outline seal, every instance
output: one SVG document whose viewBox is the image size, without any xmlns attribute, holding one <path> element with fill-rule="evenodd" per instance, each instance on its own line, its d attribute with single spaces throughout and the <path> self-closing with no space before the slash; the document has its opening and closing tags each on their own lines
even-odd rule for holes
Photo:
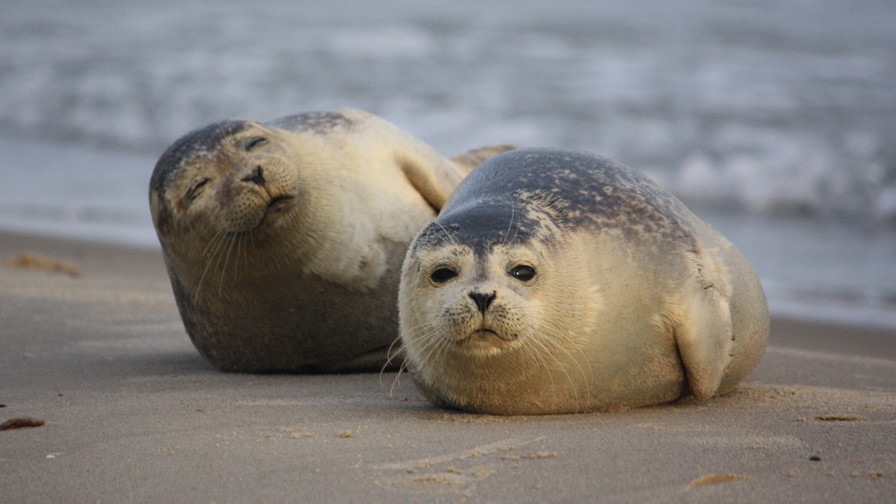
<svg viewBox="0 0 896 504">
<path fill-rule="evenodd" d="M 700 400 L 731 391 L 754 370 L 768 342 L 769 320 L 766 298 L 752 266 L 730 242 L 691 212 L 680 201 L 638 172 L 589 153 L 529 148 L 500 154 L 480 165 L 462 182 L 436 220 L 417 234 L 405 257 L 399 293 L 400 337 L 406 364 L 421 392 L 437 406 L 491 414 L 548 414 L 623 409 L 669 402 L 690 393 Z"/>
<path fill-rule="evenodd" d="M 150 181 L 149 194 L 151 213 L 183 324 L 195 347 L 212 365 L 229 372 L 316 372 L 379 371 L 384 364 L 388 347 L 398 332 L 396 298 L 402 257 L 412 237 L 434 217 L 458 183 L 478 162 L 511 147 L 497 146 L 473 150 L 452 161 L 383 119 L 360 110 L 342 109 L 335 111 L 301 113 L 265 123 L 242 120 L 223 121 L 192 131 L 173 143 L 159 158 Z"/>
</svg>

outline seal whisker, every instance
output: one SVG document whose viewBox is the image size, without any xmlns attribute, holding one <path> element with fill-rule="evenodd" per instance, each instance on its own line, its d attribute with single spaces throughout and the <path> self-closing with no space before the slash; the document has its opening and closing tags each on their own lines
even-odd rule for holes
<svg viewBox="0 0 896 504">
<path fill-rule="evenodd" d="M 585 393 L 586 397 L 590 397 L 591 391 L 589 378 L 581 364 L 580 361 L 566 345 L 561 343 L 568 340 L 568 338 L 550 336 L 545 340 L 551 342 L 551 347 L 558 351 L 567 357 L 567 362 L 571 362 L 579 372 L 585 385 Z M 567 365 L 558 358 L 559 367 L 563 372 L 569 382 L 574 394 L 577 403 L 580 403 L 578 388 L 572 377 L 566 369 Z M 576 344 L 575 349 L 582 359 L 588 359 L 581 347 Z"/>
<path fill-rule="evenodd" d="M 400 377 L 403 372 L 407 369 L 405 362 L 402 362 L 399 367 L 395 376 L 392 381 L 389 389 L 388 396 L 390 399 L 394 399 L 394 392 L 395 388 L 399 385 L 400 381 Z"/>
<path fill-rule="evenodd" d="M 236 253 L 234 261 L 234 273 L 233 277 L 235 283 L 241 276 L 242 271 L 241 267 L 248 269 L 248 250 L 250 245 L 254 238 L 252 234 L 241 236 L 238 241 Z"/>
<path fill-rule="evenodd" d="M 403 359 L 400 363 L 397 371 L 395 376 L 392 381 L 389 390 L 389 397 L 390 399 L 394 398 L 394 391 L 396 387 L 400 384 L 400 378 L 402 374 L 409 371 L 408 363 L 408 359 Z M 380 380 L 382 380 L 382 372 L 380 375 Z M 398 351 L 401 352 L 401 350 Z M 382 381 L 379 382 L 382 383 Z"/>
<path fill-rule="evenodd" d="M 525 338 L 522 347 L 523 348 L 532 355 L 532 356 L 544 369 L 550 379 L 551 385 L 551 389 L 555 387 L 554 379 L 546 357 L 542 354 L 546 349 L 543 342 L 538 342 L 532 338 Z M 538 351 L 542 349 L 542 353 Z"/>
<path fill-rule="evenodd" d="M 396 337 L 388 347 L 386 351 L 386 360 L 379 372 L 379 382 L 382 386 L 382 379 L 383 375 L 392 363 L 393 359 L 401 353 L 400 340 L 400 335 Z M 403 360 L 399 365 L 398 374 L 400 374 L 405 362 Z M 395 385 L 396 376 L 390 389 L 390 399 L 392 396 L 392 389 Z M 396 345 L 399 345 L 397 350 L 393 353 L 393 349 L 395 349 Z"/>
<path fill-rule="evenodd" d="M 515 229 L 513 226 L 515 215 L 516 208 L 514 204 L 515 194 L 511 194 L 509 199 L 511 212 L 507 230 L 505 233 L 504 240 L 501 242 L 506 245 L 515 242 L 519 232 L 519 225 Z M 510 236 L 511 231 L 513 231 L 513 237 Z"/>
<path fill-rule="evenodd" d="M 449 343 L 439 335 L 437 330 L 434 328 L 428 333 L 420 333 L 423 338 L 423 345 L 420 347 L 421 353 L 426 361 L 443 361 L 449 349 Z"/>
<path fill-rule="evenodd" d="M 256 239 L 255 234 L 250 234 L 243 237 L 242 244 L 242 265 L 245 271 L 249 271 L 251 268 L 250 251 L 255 249 L 254 243 Z M 238 277 L 233 280 L 238 281 Z"/>
<path fill-rule="evenodd" d="M 224 250 L 223 263 L 221 268 L 221 272 L 219 276 L 218 297 L 222 296 L 224 289 L 224 283 L 231 256 L 234 252 L 238 240 L 227 240 L 225 249 Z"/>
<path fill-rule="evenodd" d="M 434 354 L 438 355 L 438 351 L 440 354 L 443 347 L 442 342 L 442 338 L 438 335 L 436 330 L 433 329 L 427 333 L 428 332 L 421 332 L 420 334 L 423 345 L 418 348 L 419 352 L 424 355 L 427 360 L 432 359 Z"/>
<path fill-rule="evenodd" d="M 214 264 L 218 262 L 221 249 L 226 239 L 226 233 L 222 232 L 219 232 L 207 243 L 203 250 L 204 263 L 205 263 L 203 270 L 197 285 L 195 295 L 197 298 L 201 296 L 202 290 L 207 273 L 209 272 Z"/>
<path fill-rule="evenodd" d="M 210 250 L 214 248 L 219 242 L 220 238 L 226 234 L 222 231 L 217 233 L 213 235 L 211 239 L 207 241 L 202 249 L 201 256 L 208 256 Z"/>
<path fill-rule="evenodd" d="M 549 344 L 552 340 L 549 338 L 527 338 L 534 349 L 533 353 L 539 356 L 551 381 L 552 389 L 555 385 L 553 374 L 546 358 L 542 353 L 552 357 L 555 362 L 555 367 L 559 369 L 565 377 L 571 389 L 576 404 L 580 403 L 578 388 L 575 382 L 552 350 L 559 350 L 563 351 L 562 347 L 555 343 Z M 536 346 L 539 348 L 534 348 Z"/>
<path fill-rule="evenodd" d="M 380 374 L 384 373 L 386 368 L 391 364 L 393 359 L 399 355 L 401 351 L 400 348 L 400 335 L 399 337 L 394 338 L 392 342 L 388 347 L 386 353 L 387 358 L 385 363 L 382 369 Z M 398 344 L 398 349 L 393 354 L 393 349 L 397 346 Z"/>
<path fill-rule="evenodd" d="M 588 362 L 587 356 L 580 343 L 576 341 L 575 334 L 570 333 L 568 329 L 561 326 L 553 322 L 548 322 L 544 324 L 545 338 L 541 339 L 545 344 L 558 351 L 567 357 L 568 361 L 574 364 L 586 385 L 586 395 L 591 396 L 590 383 L 588 375 L 582 365 L 582 361 Z"/>
<path fill-rule="evenodd" d="M 433 221 L 442 231 L 445 235 L 454 245 L 459 246 L 460 246 L 459 242 L 455 239 L 449 231 L 437 220 Z"/>
<path fill-rule="evenodd" d="M 230 272 L 231 282 L 236 282 L 240 277 L 240 262 L 243 248 L 246 238 L 246 234 L 239 234 L 234 241 L 233 239 L 232 250 L 233 255 L 231 273 Z"/>
</svg>

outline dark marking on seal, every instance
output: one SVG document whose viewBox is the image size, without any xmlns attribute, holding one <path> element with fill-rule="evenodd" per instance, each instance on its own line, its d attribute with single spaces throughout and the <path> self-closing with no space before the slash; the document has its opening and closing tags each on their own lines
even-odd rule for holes
<svg viewBox="0 0 896 504">
<path fill-rule="evenodd" d="M 458 242 L 470 247 L 477 257 L 485 257 L 496 243 L 518 243 L 527 241 L 533 238 L 539 228 L 539 223 L 533 218 L 531 213 L 520 210 L 515 212 L 509 198 L 501 199 L 477 200 L 475 205 L 464 206 L 430 224 L 418 235 L 414 244 L 415 250 L 445 245 Z"/>
<path fill-rule="evenodd" d="M 239 120 L 225 120 L 196 129 L 188 133 L 177 140 L 161 155 L 155 166 L 150 182 L 150 191 L 162 195 L 167 180 L 184 170 L 186 162 L 196 156 L 213 152 L 217 149 L 222 139 L 240 132 L 248 126 L 249 121 Z"/>
<path fill-rule="evenodd" d="M 599 156 L 582 152 L 541 149 L 526 149 L 507 152 L 488 160 L 476 169 L 462 182 L 436 221 L 425 228 L 415 242 L 415 249 L 438 246 L 455 241 L 471 246 L 477 255 L 487 253 L 496 244 L 524 243 L 535 237 L 549 244 L 554 237 L 546 227 L 548 221 L 559 230 L 566 231 L 583 227 L 599 232 L 611 229 L 620 231 L 629 239 L 635 241 L 642 235 L 661 235 L 663 239 L 693 241 L 692 235 L 683 223 L 688 221 L 690 211 L 672 195 L 638 172 Z"/>
<path fill-rule="evenodd" d="M 224 120 L 191 131 L 174 142 L 161 156 L 156 165 L 150 181 L 150 190 L 162 195 L 166 181 L 184 169 L 185 164 L 195 156 L 215 152 L 223 139 L 243 131 L 251 122 L 243 120 Z M 324 134 L 336 128 L 348 129 L 354 123 L 341 113 L 324 111 L 304 113 L 287 116 L 265 123 L 267 125 L 297 132 L 301 131 L 319 134 Z"/>
<path fill-rule="evenodd" d="M 347 129 L 354 124 L 350 119 L 338 112 L 323 111 L 321 112 L 310 112 L 282 117 L 266 123 L 267 125 L 298 132 L 300 131 L 309 132 L 317 134 L 324 134 L 338 128 Z"/>
</svg>

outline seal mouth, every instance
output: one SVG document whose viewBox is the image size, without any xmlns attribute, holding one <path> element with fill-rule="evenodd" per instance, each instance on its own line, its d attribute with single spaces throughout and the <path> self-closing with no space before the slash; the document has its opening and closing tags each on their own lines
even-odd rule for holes
<svg viewBox="0 0 896 504">
<path fill-rule="evenodd" d="M 460 345 L 472 343 L 486 343 L 495 339 L 508 342 L 516 339 L 518 337 L 514 334 L 506 335 L 487 328 L 481 328 L 474 331 L 464 338 L 457 341 L 456 344 Z"/>
<path fill-rule="evenodd" d="M 490 329 L 483 328 L 474 332 L 470 337 L 473 338 L 478 338 L 482 339 L 487 338 L 491 336 L 500 337 L 498 333 Z"/>
<path fill-rule="evenodd" d="M 267 206 L 267 212 L 270 212 L 279 210 L 295 197 L 291 195 L 282 195 L 280 196 L 272 197 Z"/>
</svg>

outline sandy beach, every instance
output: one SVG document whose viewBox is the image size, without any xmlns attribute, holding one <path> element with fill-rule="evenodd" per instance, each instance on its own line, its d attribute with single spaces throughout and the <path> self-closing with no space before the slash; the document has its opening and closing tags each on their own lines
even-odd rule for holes
<svg viewBox="0 0 896 504">
<path fill-rule="evenodd" d="M 896 336 L 894 332 L 775 319 L 770 346 L 760 366 L 743 386 L 728 396 L 701 403 L 686 399 L 669 405 L 613 413 L 502 418 L 434 409 L 416 392 L 408 376 L 366 374 L 330 376 L 221 374 L 201 360 L 182 328 L 159 251 L 2 233 L 0 244 L 0 421 L 29 418 L 45 421 L 44 426 L 0 431 L 0 501 L 14 503 L 49 502 L 615 502 L 891 502 L 896 494 Z"/>
</svg>

